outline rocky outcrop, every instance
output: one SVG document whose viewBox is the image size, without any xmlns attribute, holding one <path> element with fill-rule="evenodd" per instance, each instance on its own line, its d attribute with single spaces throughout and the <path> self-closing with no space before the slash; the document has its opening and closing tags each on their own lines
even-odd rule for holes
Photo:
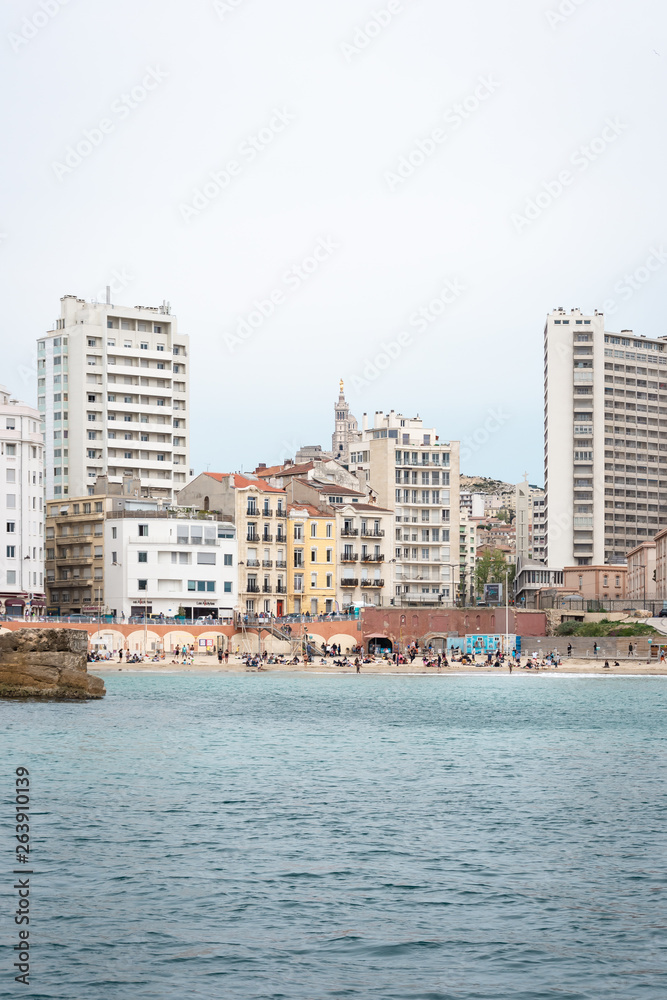
<svg viewBox="0 0 667 1000">
<path fill-rule="evenodd" d="M 74 629 L 52 629 L 24 628 L 0 635 L 0 698 L 41 698 L 63 700 L 101 698 L 106 694 L 103 679 L 87 673 L 88 632 L 84 630 Z"/>
</svg>

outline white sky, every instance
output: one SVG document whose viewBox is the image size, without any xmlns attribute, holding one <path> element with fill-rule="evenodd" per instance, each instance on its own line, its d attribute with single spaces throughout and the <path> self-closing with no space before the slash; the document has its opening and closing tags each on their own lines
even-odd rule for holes
<svg viewBox="0 0 667 1000">
<path fill-rule="evenodd" d="M 391 2 L 227 0 L 187 0 L 41 0 L 53 16 L 45 16 L 37 0 L 2 5 L 3 206 L 0 218 L 3 292 L 3 384 L 35 402 L 34 345 L 59 313 L 59 296 L 68 293 L 91 299 L 119 272 L 130 276 L 114 303 L 157 305 L 166 298 L 192 343 L 191 461 L 195 470 L 227 471 L 290 457 L 301 444 L 329 444 L 339 377 L 346 379 L 352 412 L 396 409 L 436 426 L 442 438 L 463 439 L 480 431 L 492 410 L 500 417 L 467 451 L 462 471 L 542 483 L 542 334 L 546 312 L 557 305 L 592 310 L 612 298 L 617 305 L 607 327 L 655 336 L 667 334 L 663 319 L 667 256 L 637 290 L 613 288 L 666 242 L 664 92 L 667 81 L 667 9 L 656 0 L 482 0 L 457 4 L 433 0 L 391 0 L 395 13 L 363 50 L 350 50 L 356 29 Z M 180 206 L 232 159 L 240 165 L 229 185 L 186 223 Z M 385 175 L 439 126 L 445 139 L 407 181 L 391 186 Z M 520 233 L 512 217 L 565 169 L 572 182 Z M 273 293 L 283 298 L 253 335 L 230 351 L 227 340 L 254 305 Z M 55 164 L 106 117 L 111 129 L 77 167 L 57 178 Z M 465 288 L 422 333 L 408 319 L 443 289 L 448 280 Z M 287 284 L 283 275 L 311 252 L 321 238 L 337 244 L 310 277 Z M 241 145 L 269 124 L 277 108 L 293 118 L 251 162 Z M 365 365 L 403 331 L 412 332 L 396 359 L 374 379 L 363 379 Z M 122 95 L 141 83 L 149 67 L 167 76 L 133 109 L 120 112 Z M 586 170 L 576 151 L 604 133 L 606 119 L 619 123 Z M 465 122 L 446 112 L 472 96 L 481 78 L 492 82 Z M 552 25 L 546 16 L 560 5 L 567 15 Z"/>
</svg>

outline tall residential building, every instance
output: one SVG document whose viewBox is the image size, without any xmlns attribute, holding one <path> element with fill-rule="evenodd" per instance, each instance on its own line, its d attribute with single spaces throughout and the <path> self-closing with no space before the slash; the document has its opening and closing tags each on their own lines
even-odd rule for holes
<svg viewBox="0 0 667 1000">
<path fill-rule="evenodd" d="M 395 603 L 403 605 L 434 604 L 454 605 L 459 581 L 459 543 L 460 485 L 459 442 L 441 440 L 435 429 L 424 427 L 421 417 L 408 418 L 399 413 L 378 411 L 370 428 L 364 414 L 360 441 L 350 455 L 349 469 L 376 491 L 378 504 L 395 512 L 394 566 Z"/>
<path fill-rule="evenodd" d="M 143 494 L 170 499 L 189 479 L 189 338 L 177 333 L 176 320 L 166 303 L 159 307 L 127 307 L 94 303 L 69 295 L 61 298 L 61 315 L 52 330 L 38 340 L 38 402 L 44 435 L 47 500 L 92 494 L 97 476 L 105 474 L 121 483 L 123 477 L 138 477 Z"/>
<path fill-rule="evenodd" d="M 516 555 L 525 563 L 528 559 L 540 562 L 544 561 L 545 543 L 545 505 L 544 492 L 541 488 L 529 485 L 526 476 L 523 482 L 516 485 L 515 500 Z"/>
<path fill-rule="evenodd" d="M 2 540 L 0 546 L 0 613 L 16 617 L 31 611 L 42 614 L 45 606 L 44 575 L 43 445 L 38 411 L 13 397 L 7 388 L 0 386 L 0 521 Z"/>
<path fill-rule="evenodd" d="M 606 332 L 603 313 L 583 314 L 579 309 L 557 310 L 547 316 L 544 337 L 545 418 L 545 482 L 546 562 L 551 566 L 624 564 L 627 552 L 655 535 L 667 522 L 667 504 L 663 498 L 667 485 L 667 346 L 664 338 L 649 339 L 626 330 L 616 334 Z"/>
</svg>

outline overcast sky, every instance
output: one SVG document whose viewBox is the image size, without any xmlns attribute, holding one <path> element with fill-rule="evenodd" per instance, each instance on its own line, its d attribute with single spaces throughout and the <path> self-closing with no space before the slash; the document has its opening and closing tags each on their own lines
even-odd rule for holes
<svg viewBox="0 0 667 1000">
<path fill-rule="evenodd" d="M 115 304 L 171 304 L 181 331 L 191 335 L 191 461 L 195 470 L 230 471 L 290 457 L 301 444 L 329 444 L 339 377 L 345 379 L 353 414 L 393 409 L 421 417 L 444 438 L 465 440 L 463 472 L 543 482 L 543 326 L 552 307 L 606 308 L 608 328 L 666 335 L 664 297 L 667 269 L 665 208 L 667 11 L 657 0 L 482 0 L 449 4 L 438 0 L 284 0 L 68 0 L 21 0 L 2 7 L 3 205 L 1 216 L 3 381 L 20 397 L 36 402 L 35 339 L 52 326 L 64 293 L 92 299 L 113 281 Z M 655 250 L 650 274 L 641 267 Z"/>
</svg>

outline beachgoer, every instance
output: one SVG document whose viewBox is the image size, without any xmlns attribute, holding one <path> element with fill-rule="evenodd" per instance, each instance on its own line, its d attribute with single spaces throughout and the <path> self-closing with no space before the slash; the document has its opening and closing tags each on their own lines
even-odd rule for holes
<svg viewBox="0 0 667 1000">
<path fill-rule="evenodd" d="M 572 647 L 571 643 L 568 643 L 567 649 L 568 657 L 571 657 L 572 653 Z"/>
</svg>

